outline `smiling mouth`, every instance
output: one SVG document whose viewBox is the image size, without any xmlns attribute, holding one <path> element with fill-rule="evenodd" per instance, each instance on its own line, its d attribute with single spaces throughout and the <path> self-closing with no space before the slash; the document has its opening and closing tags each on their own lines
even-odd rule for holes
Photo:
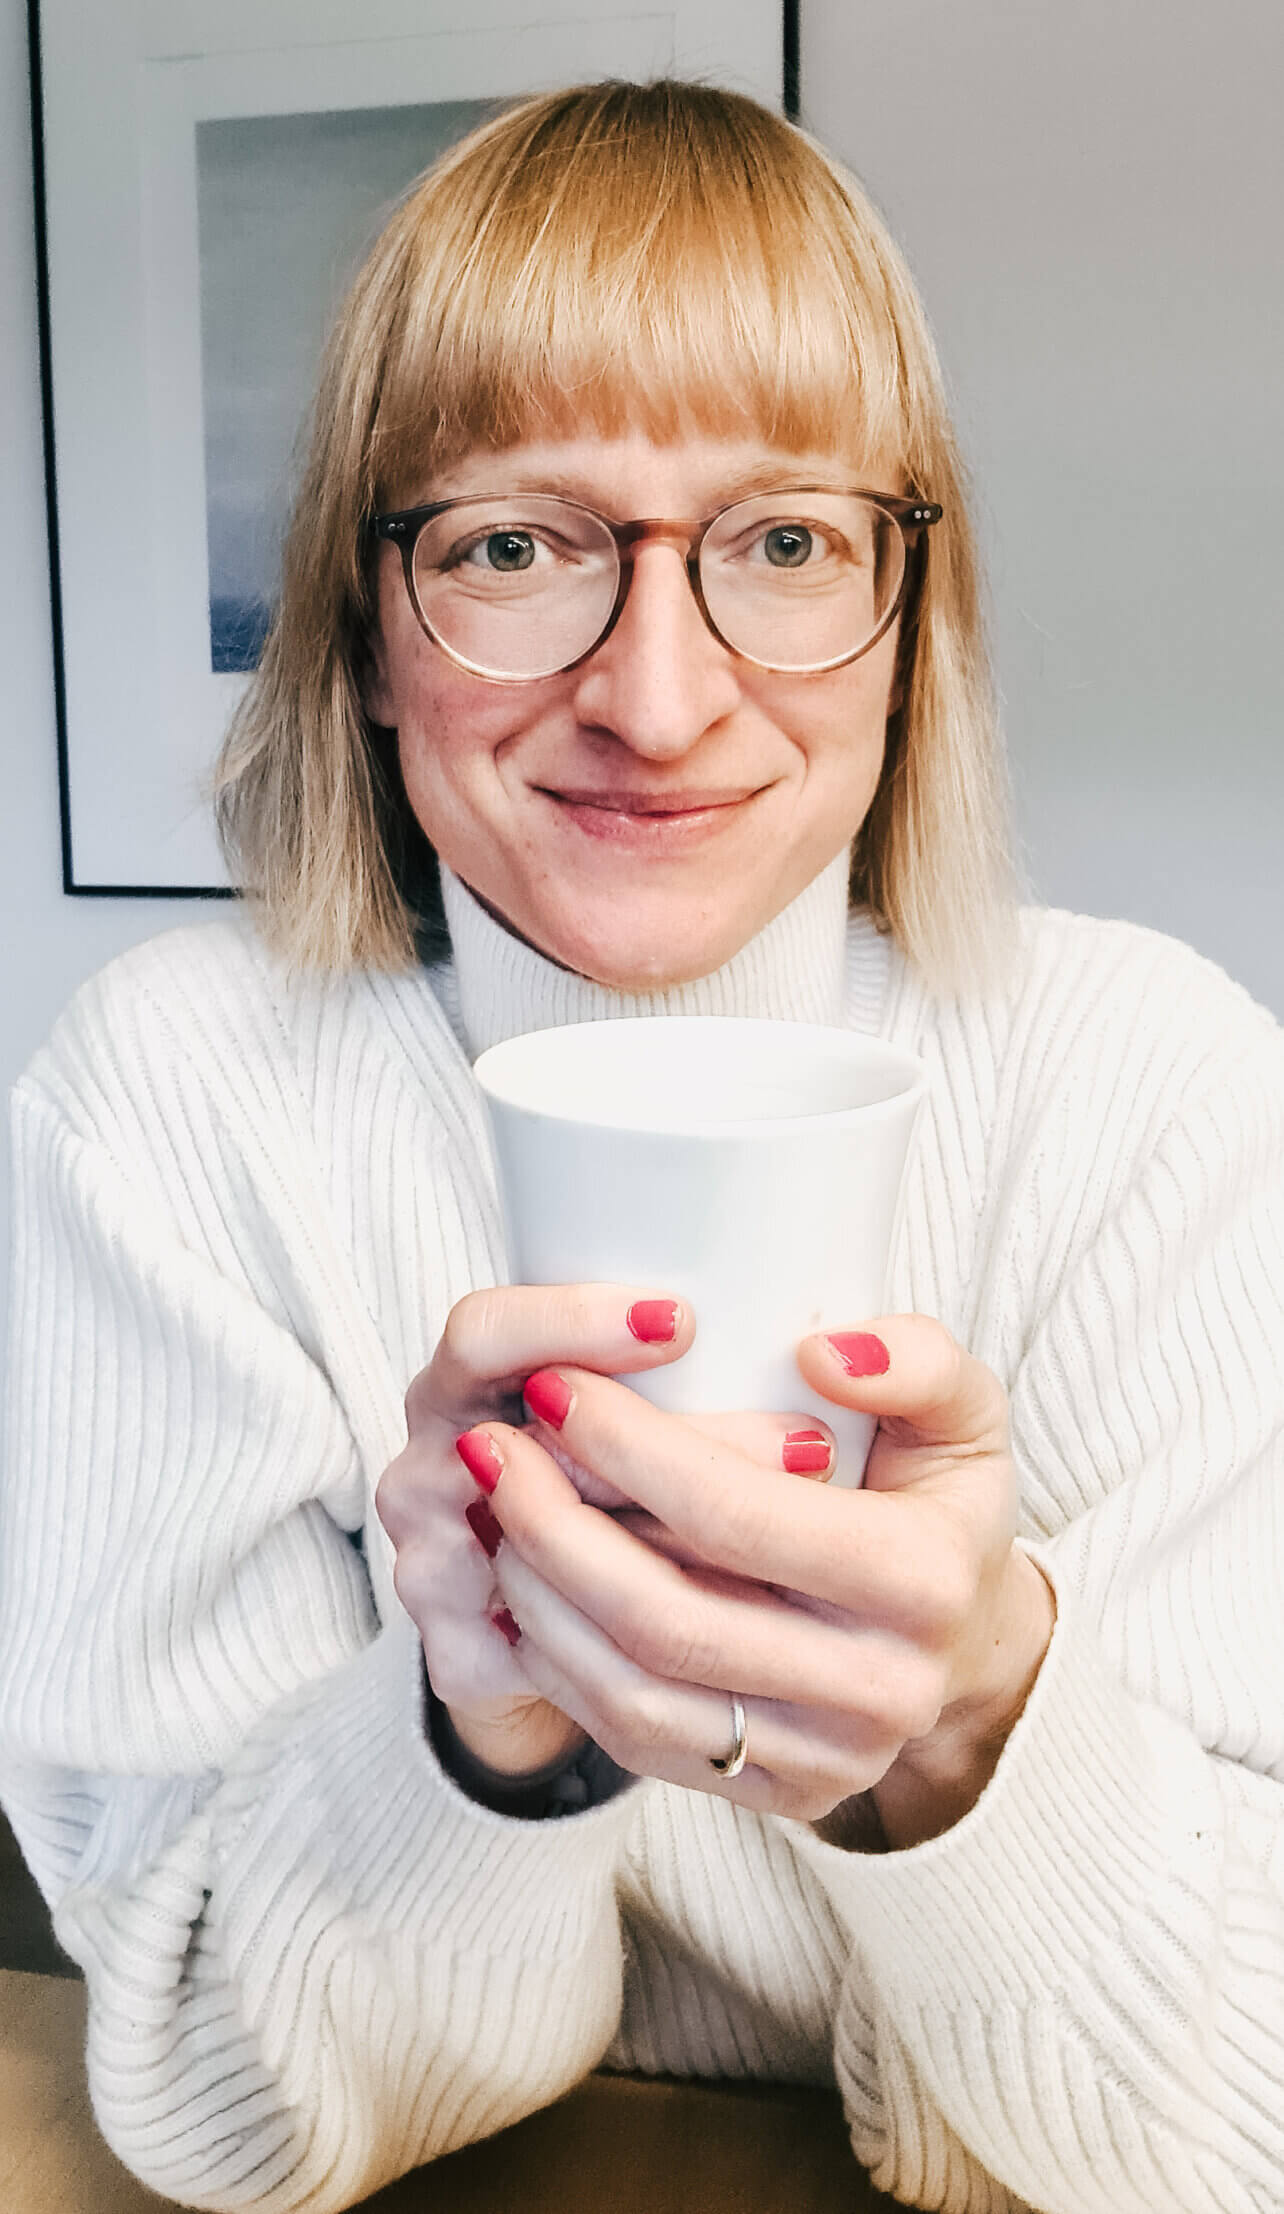
<svg viewBox="0 0 1284 2214">
<path fill-rule="evenodd" d="M 551 805 L 555 820 L 569 837 L 586 840 L 606 852 L 678 862 L 723 836 L 731 826 L 741 823 L 764 787 L 696 789 L 663 793 L 631 790 L 535 787 Z"/>
<path fill-rule="evenodd" d="M 706 813 L 735 806 L 754 796 L 757 788 L 732 791 L 720 790 L 711 791 L 697 790 L 666 794 L 620 791 L 585 790 L 541 787 L 547 797 L 566 806 L 645 820 Z"/>
</svg>

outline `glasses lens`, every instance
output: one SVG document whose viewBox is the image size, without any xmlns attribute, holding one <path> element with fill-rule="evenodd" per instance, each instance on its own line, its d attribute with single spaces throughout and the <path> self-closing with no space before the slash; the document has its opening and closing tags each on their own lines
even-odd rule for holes
<svg viewBox="0 0 1284 2214">
<path fill-rule="evenodd" d="M 593 515 L 571 503 L 539 494 L 460 501 L 429 521 L 418 534 L 413 557 L 414 586 L 423 620 L 442 645 L 472 670 L 495 677 L 532 678 L 562 670 L 592 647 L 611 614 L 618 584 L 618 561 L 612 536 Z"/>
<path fill-rule="evenodd" d="M 777 669 L 815 670 L 850 659 L 877 636 L 896 603 L 904 578 L 905 544 L 899 525 L 874 502 L 861 496 L 812 491 L 758 496 L 727 509 L 710 528 L 700 552 L 701 582 L 710 616 L 729 647 L 753 661 Z"/>
</svg>

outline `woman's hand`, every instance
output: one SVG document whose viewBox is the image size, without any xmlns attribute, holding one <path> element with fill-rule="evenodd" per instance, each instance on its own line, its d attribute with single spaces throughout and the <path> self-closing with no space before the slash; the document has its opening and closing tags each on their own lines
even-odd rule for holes
<svg viewBox="0 0 1284 2214">
<path fill-rule="evenodd" d="M 1018 1486 L 1008 1450 L 1007 1396 L 993 1372 L 964 1352 L 940 1325 L 923 1317 L 899 1317 L 860 1333 L 810 1337 L 799 1350 L 799 1368 L 819 1392 L 880 1416 L 864 1480 L 865 1494 L 894 1495 L 923 1542 L 924 1578 L 941 1575 L 935 1596 L 941 1630 L 936 1664 L 943 1694 L 937 1720 L 928 1732 L 909 1732 L 897 1756 L 870 1791 L 887 1844 L 902 1848 L 943 1832 L 975 1805 L 1034 1684 L 1055 1626 L 1055 1599 L 1043 1573 L 1013 1544 Z M 840 1805 L 825 1832 L 844 1842 L 844 1807 Z M 844 1380 L 835 1391 L 835 1366 Z"/>
<path fill-rule="evenodd" d="M 493 1514 L 455 1445 L 462 1431 L 481 1443 L 489 1432 L 473 1428 L 487 1417 L 522 1418 L 521 1388 L 529 1375 L 552 1361 L 573 1361 L 577 1374 L 634 1373 L 675 1359 L 688 1348 L 695 1329 L 682 1303 L 612 1285 L 505 1287 L 469 1294 L 453 1308 L 433 1358 L 412 1382 L 406 1400 L 408 1443 L 380 1480 L 376 1508 L 397 1550 L 394 1578 L 399 1597 L 420 1630 L 431 1683 L 465 1746 L 490 1767 L 506 1775 L 532 1772 L 582 1741 L 583 1727 L 548 1698 L 527 1672 L 525 1651 L 510 1644 L 512 1630 L 492 1563 L 499 1533 Z M 733 1443 L 759 1475 L 771 1466 L 826 1475 L 832 1466 L 833 1435 L 811 1418 L 743 1415 L 709 1419 L 707 1432 Z M 626 1504 L 614 1485 L 578 1464 L 552 1431 L 544 1433 L 549 1452 L 530 1448 L 576 1504 L 592 1500 L 594 1521 L 610 1528 L 607 1510 Z M 621 1386 L 604 1384 L 632 1411 L 644 1404 Z M 496 1435 L 518 1434 L 495 1424 Z"/>
<path fill-rule="evenodd" d="M 881 1418 L 862 1491 L 786 1482 L 727 1440 L 653 1407 L 607 1377 L 561 1363 L 527 1381 L 527 1408 L 541 1419 L 526 1432 L 489 1420 L 463 1447 L 503 1535 L 495 1560 L 496 1586 L 521 1632 L 518 1647 L 527 1683 L 628 1769 L 817 1823 L 843 1842 L 843 1808 L 873 1790 L 888 1842 L 907 1845 L 949 1826 L 975 1801 L 1027 1696 L 1053 1629 L 1053 1598 L 1037 1568 L 1013 1546 L 1016 1488 L 1007 1448 L 1005 1395 L 993 1375 L 925 1317 L 894 1317 L 865 1332 L 808 1338 L 798 1352 L 802 1374 L 825 1397 Z M 636 1503 L 640 1513 L 608 1515 L 583 1500 L 549 1450 L 565 1453 Z M 744 1700 L 750 1761 L 736 1780 L 723 1779 L 709 1763 L 730 1751 L 730 1693 Z"/>
</svg>

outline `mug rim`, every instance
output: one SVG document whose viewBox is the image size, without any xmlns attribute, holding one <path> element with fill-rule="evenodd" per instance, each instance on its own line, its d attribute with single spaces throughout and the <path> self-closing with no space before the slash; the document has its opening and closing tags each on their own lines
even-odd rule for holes
<svg viewBox="0 0 1284 2214">
<path fill-rule="evenodd" d="M 858 1120 L 869 1121 L 898 1116 L 919 1105 L 931 1087 L 927 1064 L 906 1049 L 835 1024 L 797 1023 L 784 1018 L 707 1015 L 658 1015 L 635 1017 L 609 1017 L 524 1031 L 484 1049 L 473 1064 L 473 1073 L 487 1101 L 510 1115 L 579 1128 L 626 1133 L 640 1139 L 751 1142 L 792 1132 L 819 1132 Z M 521 1062 L 524 1050 L 552 1036 L 628 1031 L 635 1034 L 680 1025 L 690 1029 L 788 1032 L 793 1036 L 841 1043 L 856 1060 L 878 1063 L 902 1081 L 883 1099 L 821 1110 L 763 1117 L 725 1117 L 667 1121 L 662 1124 L 577 1112 L 573 1106 L 536 1104 L 515 1096 L 505 1080 L 505 1061 Z"/>
</svg>

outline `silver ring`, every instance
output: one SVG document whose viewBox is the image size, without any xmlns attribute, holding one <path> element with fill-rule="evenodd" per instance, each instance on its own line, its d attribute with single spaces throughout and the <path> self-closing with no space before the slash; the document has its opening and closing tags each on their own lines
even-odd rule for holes
<svg viewBox="0 0 1284 2214">
<path fill-rule="evenodd" d="M 710 1766 L 721 1775 L 729 1779 L 736 1778 L 747 1764 L 747 1730 L 744 1706 L 739 1696 L 733 1692 L 730 1696 L 731 1703 L 732 1745 L 730 1753 L 723 1758 L 710 1758 Z"/>
</svg>

